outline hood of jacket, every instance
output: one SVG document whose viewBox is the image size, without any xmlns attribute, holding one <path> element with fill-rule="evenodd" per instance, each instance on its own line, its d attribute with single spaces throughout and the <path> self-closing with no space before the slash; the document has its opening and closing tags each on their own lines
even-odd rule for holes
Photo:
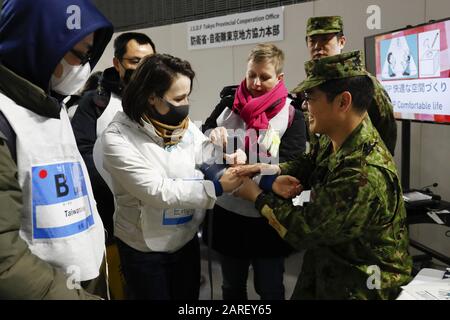
<svg viewBox="0 0 450 320">
<path fill-rule="evenodd" d="M 95 32 L 90 65 L 92 70 L 101 56 L 113 33 L 113 26 L 89 0 L 4 0 L 0 18 L 0 62 L 14 73 L 30 82 L 48 93 L 51 76 L 58 64 L 67 52 L 90 33 Z"/>
</svg>

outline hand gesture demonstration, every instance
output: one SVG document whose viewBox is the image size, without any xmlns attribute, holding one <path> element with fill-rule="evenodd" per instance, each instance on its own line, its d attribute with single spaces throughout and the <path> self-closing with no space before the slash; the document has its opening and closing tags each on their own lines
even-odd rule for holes
<svg viewBox="0 0 450 320">
<path fill-rule="evenodd" d="M 295 197 L 301 193 L 303 189 L 301 184 L 299 180 L 294 177 L 286 175 L 282 175 L 282 176 L 277 177 L 272 186 L 272 191 L 281 197 L 282 197 L 286 199 L 294 198 Z"/>
<path fill-rule="evenodd" d="M 242 183 L 242 178 L 233 173 L 232 168 L 228 168 L 222 176 L 219 181 L 221 185 L 224 192 L 230 192 L 234 190 L 239 187 Z"/>
</svg>

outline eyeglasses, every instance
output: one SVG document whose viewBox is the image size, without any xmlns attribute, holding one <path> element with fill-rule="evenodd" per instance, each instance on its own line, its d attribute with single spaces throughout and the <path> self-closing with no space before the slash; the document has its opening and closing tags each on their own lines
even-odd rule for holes
<svg viewBox="0 0 450 320">
<path fill-rule="evenodd" d="M 92 52 L 90 51 L 84 54 L 76 50 L 72 49 L 70 51 L 74 56 L 80 60 L 80 64 L 83 65 L 84 65 L 89 62 L 92 58 Z"/>
</svg>

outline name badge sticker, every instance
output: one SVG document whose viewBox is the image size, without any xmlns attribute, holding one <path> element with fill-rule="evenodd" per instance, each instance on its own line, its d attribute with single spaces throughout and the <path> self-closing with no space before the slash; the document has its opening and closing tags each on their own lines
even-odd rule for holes
<svg viewBox="0 0 450 320">
<path fill-rule="evenodd" d="M 184 224 L 192 220 L 193 216 L 195 213 L 196 209 L 182 209 L 176 208 L 174 209 L 164 209 L 163 213 L 163 217 L 162 224 L 165 225 L 177 225 Z M 203 179 L 198 177 L 194 177 L 190 178 L 184 178 L 180 180 L 187 181 L 203 181 Z M 172 179 L 173 181 L 178 180 L 176 179 Z"/>
<path fill-rule="evenodd" d="M 163 225 L 177 225 L 184 224 L 192 220 L 193 216 L 195 212 L 195 209 L 165 209 L 163 215 Z"/>
<path fill-rule="evenodd" d="M 85 178 L 79 162 L 68 162 L 66 163 L 54 164 L 32 167 L 32 195 L 33 217 L 33 239 L 46 239 L 68 237 L 82 232 L 90 228 L 94 223 L 91 206 L 88 195 Z"/>
</svg>

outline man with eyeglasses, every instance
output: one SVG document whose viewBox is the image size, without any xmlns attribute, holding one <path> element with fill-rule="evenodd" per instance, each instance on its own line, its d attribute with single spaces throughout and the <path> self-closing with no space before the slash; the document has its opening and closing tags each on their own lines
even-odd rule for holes
<svg viewBox="0 0 450 320">
<path fill-rule="evenodd" d="M 314 60 L 336 55 L 341 53 L 346 43 L 346 38 L 343 31 L 343 19 L 339 16 L 324 16 L 320 17 L 312 17 L 308 19 L 306 34 L 306 42 L 310 56 Z M 374 85 L 375 92 L 374 99 L 368 110 L 371 120 L 391 154 L 394 155 L 397 137 L 397 127 L 393 112 L 393 107 L 389 96 L 375 76 L 368 74 Z M 310 145 L 318 146 L 316 136 L 310 133 Z M 306 110 L 305 104 L 302 109 Z"/>
<path fill-rule="evenodd" d="M 0 23 L 0 237 L 0 299 L 99 299 L 81 289 L 98 277 L 104 254 L 104 228 L 96 207 L 86 166 L 77 148 L 67 113 L 60 103 L 60 97 L 72 94 L 82 86 L 102 54 L 113 33 L 113 25 L 87 0 L 56 0 L 34 1 L 7 0 L 3 2 Z"/>
</svg>

